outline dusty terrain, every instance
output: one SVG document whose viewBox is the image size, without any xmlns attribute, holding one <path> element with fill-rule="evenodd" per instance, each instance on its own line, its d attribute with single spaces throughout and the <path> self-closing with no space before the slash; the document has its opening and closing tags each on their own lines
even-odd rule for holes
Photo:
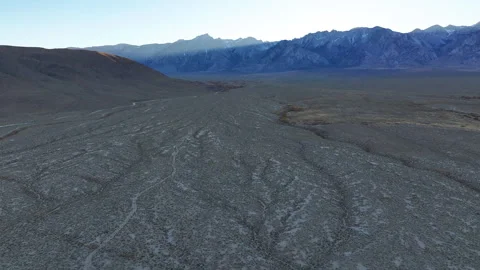
<svg viewBox="0 0 480 270">
<path fill-rule="evenodd" d="M 229 91 L 145 101 L 108 109 L 34 115 L 27 118 L 5 118 L 0 121 L 0 269 L 367 269 L 477 269 L 480 264 L 480 137 L 478 116 L 480 103 L 479 75 L 475 73 L 441 73 L 401 74 L 352 72 L 345 74 L 306 73 L 264 74 L 235 78 L 247 82 L 246 87 Z M 209 77 L 204 80 L 232 79 L 223 75 Z"/>
<path fill-rule="evenodd" d="M 212 92 L 194 83 L 173 79 L 131 60 L 121 57 L 102 53 L 80 50 L 28 48 L 4 46 L 0 46 L 0 117 L 4 117 L 21 114 L 57 112 L 67 112 L 77 110 L 94 110 L 130 104 L 136 101 L 184 96 L 190 93 Z"/>
</svg>

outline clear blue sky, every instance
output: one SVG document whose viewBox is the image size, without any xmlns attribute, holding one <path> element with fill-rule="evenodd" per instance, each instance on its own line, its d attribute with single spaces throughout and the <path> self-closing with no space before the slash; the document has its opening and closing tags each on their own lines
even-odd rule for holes
<svg viewBox="0 0 480 270">
<path fill-rule="evenodd" d="M 264 40 L 270 41 L 300 37 L 308 33 L 323 30 L 347 30 L 354 27 L 363 26 L 371 27 L 377 25 L 403 32 L 408 32 L 418 27 L 425 28 L 435 24 L 471 25 L 480 21 L 480 0 L 474 0 L 336 0 L 332 1 L 312 0 L 123 0 L 0 0 L 0 45 L 37 46 L 51 48 L 56 48 L 73 46 L 78 47 L 121 43 L 140 44 L 172 42 L 181 39 L 190 39 L 200 34 L 209 33 L 212 37 L 235 38 L 252 36 Z"/>
</svg>

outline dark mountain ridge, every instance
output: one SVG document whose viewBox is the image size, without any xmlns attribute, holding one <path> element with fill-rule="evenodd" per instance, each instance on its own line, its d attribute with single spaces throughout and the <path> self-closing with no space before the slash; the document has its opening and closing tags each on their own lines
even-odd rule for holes
<svg viewBox="0 0 480 270">
<path fill-rule="evenodd" d="M 402 33 L 379 27 L 368 28 L 364 27 L 355 28 L 348 31 L 324 31 L 309 34 L 301 38 L 276 42 L 264 42 L 251 38 L 232 40 L 215 39 L 207 34 L 199 36 L 191 40 L 180 40 L 173 43 L 136 46 L 122 44 L 112 46 L 92 47 L 86 49 L 101 51 L 119 55 L 132 59 L 155 69 L 166 73 L 187 72 L 222 72 L 226 71 L 249 72 L 261 72 L 284 71 L 303 69 L 330 68 L 417 68 L 431 67 L 480 69 L 480 43 L 478 38 L 480 30 L 480 23 L 470 26 L 445 26 L 435 25 L 424 30 L 416 29 L 409 33 Z"/>
</svg>

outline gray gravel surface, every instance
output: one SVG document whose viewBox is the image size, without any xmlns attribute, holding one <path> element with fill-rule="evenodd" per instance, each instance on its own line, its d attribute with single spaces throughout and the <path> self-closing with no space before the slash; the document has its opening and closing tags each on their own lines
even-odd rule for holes
<svg viewBox="0 0 480 270">
<path fill-rule="evenodd" d="M 318 128 L 315 132 L 279 123 L 277 113 L 283 106 L 277 93 L 246 88 L 227 92 L 135 103 L 131 105 L 92 112 L 69 113 L 31 117 L 26 122 L 1 120 L 0 125 L 0 269 L 336 269 L 477 269 L 480 264 L 480 145 L 478 132 L 407 126 L 376 128 L 357 125 L 332 125 Z"/>
</svg>

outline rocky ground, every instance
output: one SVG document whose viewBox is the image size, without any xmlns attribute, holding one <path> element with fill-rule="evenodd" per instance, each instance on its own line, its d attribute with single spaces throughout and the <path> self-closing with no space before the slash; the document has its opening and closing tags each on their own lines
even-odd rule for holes
<svg viewBox="0 0 480 270">
<path fill-rule="evenodd" d="M 435 92 L 394 95 L 389 92 L 326 89 L 312 85 L 293 88 L 291 83 L 255 81 L 244 88 L 221 92 L 141 102 L 104 110 L 35 115 L 25 118 L 2 118 L 0 124 L 0 269 L 366 269 L 476 269 L 480 263 L 480 136 L 477 117 L 479 101 L 473 91 Z M 281 117 L 288 105 L 297 106 L 302 110 L 288 112 L 282 122 Z"/>
</svg>

